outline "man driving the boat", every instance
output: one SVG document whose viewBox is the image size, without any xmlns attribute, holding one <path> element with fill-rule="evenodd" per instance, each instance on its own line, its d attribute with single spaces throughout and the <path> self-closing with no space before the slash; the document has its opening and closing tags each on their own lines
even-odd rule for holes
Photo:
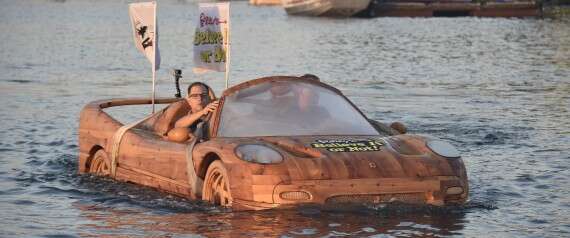
<svg viewBox="0 0 570 238">
<path fill-rule="evenodd" d="M 210 102 L 209 88 L 206 84 L 199 82 L 194 82 L 188 88 L 188 94 L 185 100 L 184 106 L 188 108 L 187 114 L 177 119 L 174 125 L 174 128 L 168 132 L 168 136 L 169 140 L 182 142 L 188 140 L 200 122 L 207 120 L 208 115 L 217 109 L 219 102 L 217 101 Z"/>
<path fill-rule="evenodd" d="M 330 116 L 329 112 L 323 107 L 319 105 L 319 92 L 316 92 L 314 88 L 308 87 L 301 87 L 295 89 L 296 93 L 297 103 L 288 109 L 286 112 L 289 115 L 294 115 L 298 118 L 303 118 L 299 121 L 301 121 L 300 126 L 304 125 L 309 126 L 322 125 Z"/>
</svg>

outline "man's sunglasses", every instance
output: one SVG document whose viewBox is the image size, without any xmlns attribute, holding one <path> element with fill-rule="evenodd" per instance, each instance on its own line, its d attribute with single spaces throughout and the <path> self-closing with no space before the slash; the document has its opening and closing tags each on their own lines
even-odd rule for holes
<svg viewBox="0 0 570 238">
<path fill-rule="evenodd" d="M 204 94 L 191 94 L 190 93 L 189 98 L 195 99 L 202 98 L 207 98 L 208 96 L 208 94 L 206 93 Z"/>
</svg>

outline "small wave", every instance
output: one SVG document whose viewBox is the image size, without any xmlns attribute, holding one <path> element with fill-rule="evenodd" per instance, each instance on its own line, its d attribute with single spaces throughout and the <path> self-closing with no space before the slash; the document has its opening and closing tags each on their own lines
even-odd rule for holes
<svg viewBox="0 0 570 238">
<path fill-rule="evenodd" d="M 289 231 L 289 233 L 296 235 L 302 235 L 307 236 L 314 235 L 318 234 L 318 230 L 314 228 L 305 228 L 298 231 Z"/>
<path fill-rule="evenodd" d="M 78 148 L 78 145 L 76 144 L 70 144 L 65 146 L 67 147 L 65 148 L 70 149 L 74 149 Z"/>
<path fill-rule="evenodd" d="M 35 204 L 35 202 L 28 200 L 16 200 L 9 202 L 15 205 L 31 205 Z"/>
<path fill-rule="evenodd" d="M 550 189 L 551 187 L 551 186 L 544 184 L 540 184 L 542 185 L 538 185 L 534 186 L 534 188 L 541 189 Z"/>
<path fill-rule="evenodd" d="M 24 172 L 20 172 L 16 177 L 12 177 L 13 180 L 18 182 L 22 183 L 21 185 L 25 186 L 29 186 L 30 184 L 46 182 L 37 176 L 32 174 L 33 175 L 26 175 L 26 173 Z"/>
<path fill-rule="evenodd" d="M 64 142 L 63 140 L 56 140 L 58 141 L 54 141 L 47 143 L 47 146 L 59 146 L 65 143 Z"/>
<path fill-rule="evenodd" d="M 483 202 L 475 200 L 471 200 L 466 203 L 461 205 L 440 206 L 408 204 L 399 202 L 377 204 L 361 205 L 352 205 L 344 206 L 326 207 L 320 208 L 316 207 L 312 209 L 320 209 L 327 212 L 370 213 L 374 213 L 378 215 L 403 214 L 439 215 L 446 214 L 460 214 L 468 212 L 472 210 L 477 210 L 481 209 L 488 210 L 493 210 L 497 207 L 491 202 Z"/>
<path fill-rule="evenodd" d="M 475 143 L 477 145 L 497 145 L 504 144 L 505 142 L 504 137 L 499 137 L 500 133 L 494 134 L 491 133 L 486 135 L 481 139 L 483 140 Z"/>
<path fill-rule="evenodd" d="M 60 188 L 51 186 L 47 186 L 43 185 L 44 186 L 40 186 L 37 188 L 42 190 L 32 193 L 38 195 L 51 194 L 64 194 L 69 195 L 82 196 L 86 195 L 86 193 L 77 189 L 72 189 L 74 188 L 68 189 Z"/>
<path fill-rule="evenodd" d="M 562 150 L 560 149 L 538 149 L 533 151 L 536 153 L 542 153 L 557 152 L 562 152 Z"/>
<path fill-rule="evenodd" d="M 94 67 L 89 67 L 86 69 L 91 70 L 98 71 L 117 72 L 133 72 L 137 70 L 134 68 L 123 67 L 105 66 L 96 66 Z"/>
<path fill-rule="evenodd" d="M 35 154 L 39 152 L 39 150 L 37 149 L 31 149 L 26 152 L 29 154 Z"/>
<path fill-rule="evenodd" d="M 533 175 L 527 174 L 521 174 L 523 175 L 518 175 L 516 179 L 515 180 L 515 181 L 520 182 L 533 182 L 537 181 L 531 176 Z"/>
<path fill-rule="evenodd" d="M 93 199 L 93 202 L 102 203 L 106 205 L 128 204 L 132 204 L 133 203 L 131 199 L 123 197 L 102 197 L 104 198 L 99 198 Z"/>
<path fill-rule="evenodd" d="M 76 155 L 68 154 L 62 154 L 58 156 L 57 155 L 56 159 L 48 160 L 45 164 L 50 168 L 58 170 L 62 169 L 62 168 L 68 171 L 71 169 L 72 170 L 77 169 L 77 157 Z"/>
<path fill-rule="evenodd" d="M 6 80 L 6 82 L 17 83 L 21 84 L 25 84 L 34 83 L 34 81 L 30 80 L 13 79 L 12 79 L 10 80 Z"/>
<path fill-rule="evenodd" d="M 516 198 L 520 198 L 525 197 L 520 193 L 516 192 L 512 192 L 513 191 L 509 192 L 503 192 L 503 195 L 506 196 Z"/>
<path fill-rule="evenodd" d="M 536 88 L 530 87 L 526 88 L 518 87 L 520 88 L 515 88 L 512 90 L 519 92 L 536 93 L 547 92 L 551 92 L 556 90 L 558 88 L 554 87 Z"/>
<path fill-rule="evenodd" d="M 31 156 L 25 159 L 28 161 L 24 164 L 31 166 L 36 167 L 38 167 L 44 164 L 45 162 L 40 160 L 38 157 L 34 156 Z"/>
<path fill-rule="evenodd" d="M 43 130 L 46 131 L 58 129 L 58 128 L 55 127 L 51 125 L 47 125 L 43 127 Z"/>
<path fill-rule="evenodd" d="M 92 191 L 97 191 L 97 197 L 92 198 L 91 202 L 100 203 L 105 206 L 128 205 L 160 210 L 177 213 L 181 212 L 211 211 L 218 209 L 200 200 L 190 200 L 164 193 L 153 188 L 146 187 L 139 185 L 120 182 L 108 178 L 91 175 L 79 175 L 80 185 Z"/>
<path fill-rule="evenodd" d="M 529 221 L 532 223 L 537 224 L 547 224 L 550 222 L 542 219 L 533 219 Z"/>
<path fill-rule="evenodd" d="M 540 174 L 542 175 L 537 175 L 536 178 L 542 180 L 550 180 L 555 176 L 552 174 Z"/>
<path fill-rule="evenodd" d="M 14 188 L 6 190 L 0 190 L 0 195 L 9 195 L 18 194 L 22 193 L 25 189 L 26 188 L 20 187 L 16 187 L 18 188 Z"/>
<path fill-rule="evenodd" d="M 551 166 L 553 167 L 551 168 L 562 170 L 567 170 L 570 168 L 566 165 L 555 164 Z"/>
<path fill-rule="evenodd" d="M 77 236 L 65 234 L 51 234 L 49 235 L 45 235 L 42 237 L 53 238 L 76 238 Z"/>
</svg>

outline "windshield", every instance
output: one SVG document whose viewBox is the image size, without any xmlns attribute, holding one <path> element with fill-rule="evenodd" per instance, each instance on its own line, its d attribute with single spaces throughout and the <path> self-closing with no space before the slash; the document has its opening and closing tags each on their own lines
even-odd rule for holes
<svg viewBox="0 0 570 238">
<path fill-rule="evenodd" d="M 218 136 L 223 137 L 285 136 L 320 135 L 378 135 L 378 133 L 356 109 L 342 96 L 324 87 L 301 81 L 267 81 L 241 90 L 226 97 L 222 110 Z"/>
</svg>

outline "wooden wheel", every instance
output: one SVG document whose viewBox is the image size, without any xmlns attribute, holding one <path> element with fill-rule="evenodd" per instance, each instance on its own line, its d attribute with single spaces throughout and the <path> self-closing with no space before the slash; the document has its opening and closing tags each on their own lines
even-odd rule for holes
<svg viewBox="0 0 570 238">
<path fill-rule="evenodd" d="M 91 173 L 102 176 L 109 176 L 111 173 L 111 163 L 108 157 L 106 152 L 102 149 L 100 149 L 94 155 L 89 167 L 89 173 Z"/>
<path fill-rule="evenodd" d="M 232 198 L 230 190 L 229 181 L 229 177 L 227 171 L 223 165 L 222 161 L 216 160 L 209 166 L 206 175 L 204 182 L 203 189 L 202 199 L 208 201 L 213 204 L 228 207 L 232 206 Z"/>
</svg>

